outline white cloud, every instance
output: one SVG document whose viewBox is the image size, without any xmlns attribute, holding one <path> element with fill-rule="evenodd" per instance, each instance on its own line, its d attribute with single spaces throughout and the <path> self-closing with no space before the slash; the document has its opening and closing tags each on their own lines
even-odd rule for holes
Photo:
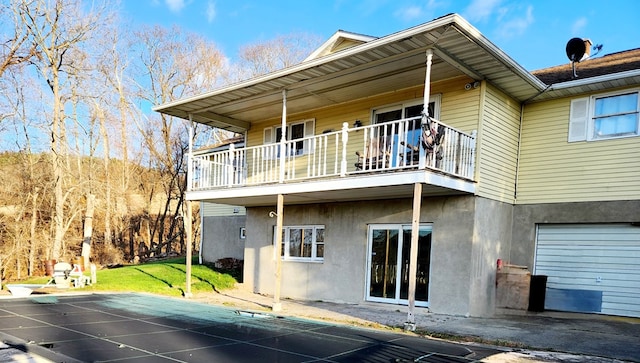
<svg viewBox="0 0 640 363">
<path fill-rule="evenodd" d="M 185 4 L 185 0 L 165 0 L 165 2 L 171 12 L 176 12 L 174 13 L 180 12 L 183 7 L 184 9 Z"/>
<path fill-rule="evenodd" d="M 526 12 L 523 17 L 518 17 L 510 19 L 503 23 L 497 31 L 500 37 L 505 38 L 510 38 L 519 35 L 523 33 L 527 30 L 530 25 L 534 23 L 533 6 L 528 6 Z M 505 15 L 503 16 L 506 18 L 509 16 Z"/>
<path fill-rule="evenodd" d="M 582 17 L 578 19 L 572 24 L 572 34 L 575 35 L 579 35 L 584 32 L 585 27 L 586 27 L 588 22 L 587 18 L 583 17 Z"/>
<path fill-rule="evenodd" d="M 407 6 L 400 8 L 394 12 L 394 16 L 399 19 L 403 21 L 412 21 L 417 19 L 425 22 L 432 19 L 437 11 L 439 11 L 439 8 L 443 8 L 447 6 L 446 3 L 438 0 L 428 0 L 424 6 L 416 5 Z"/>
<path fill-rule="evenodd" d="M 413 6 L 404 7 L 397 10 L 394 14 L 396 17 L 404 21 L 412 20 L 422 18 L 423 16 L 423 11 L 421 7 L 413 5 Z"/>
<path fill-rule="evenodd" d="M 216 6 L 215 2 L 211 1 L 209 1 L 207 5 L 206 14 L 208 23 L 212 23 L 214 20 L 217 14 L 216 13 Z"/>
<path fill-rule="evenodd" d="M 488 20 L 491 15 L 501 3 L 501 0 L 473 0 L 467 8 L 463 11 L 463 16 L 471 21 L 484 21 Z"/>
</svg>

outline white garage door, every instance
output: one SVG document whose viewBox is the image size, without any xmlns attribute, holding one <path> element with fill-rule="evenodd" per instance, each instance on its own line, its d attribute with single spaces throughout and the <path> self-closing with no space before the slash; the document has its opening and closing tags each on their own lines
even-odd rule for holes
<svg viewBox="0 0 640 363">
<path fill-rule="evenodd" d="M 545 309 L 578 312 L 587 312 L 625 316 L 640 317 L 640 227 L 629 224 L 602 224 L 550 225 L 546 224 L 538 226 L 534 274 L 548 276 L 545 304 Z"/>
</svg>

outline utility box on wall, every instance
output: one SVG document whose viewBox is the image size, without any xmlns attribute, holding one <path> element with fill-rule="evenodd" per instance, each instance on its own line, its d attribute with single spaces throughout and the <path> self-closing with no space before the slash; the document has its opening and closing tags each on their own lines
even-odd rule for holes
<svg viewBox="0 0 640 363">
<path fill-rule="evenodd" d="M 527 310 L 529 305 L 530 286 L 531 280 L 531 274 L 525 266 L 505 265 L 497 271 L 496 282 L 496 308 L 501 308 L 523 310 Z"/>
</svg>

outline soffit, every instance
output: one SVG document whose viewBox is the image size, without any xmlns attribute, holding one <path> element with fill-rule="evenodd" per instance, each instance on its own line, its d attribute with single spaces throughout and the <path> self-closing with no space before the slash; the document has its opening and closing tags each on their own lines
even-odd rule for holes
<svg viewBox="0 0 640 363">
<path fill-rule="evenodd" d="M 201 95 L 159 106 L 155 110 L 168 115 L 188 119 L 191 113 L 193 121 L 236 132 L 242 132 L 251 127 L 251 123 L 281 116 L 283 108 L 283 90 L 287 91 L 287 113 L 291 114 L 334 105 L 349 101 L 423 84 L 425 77 L 426 50 L 430 48 L 434 50 L 431 78 L 432 83 L 461 75 L 466 75 L 476 80 L 486 80 L 513 97 L 522 101 L 534 96 L 544 88 L 544 84 L 530 74 L 490 42 L 468 23 L 455 13 L 422 25 L 412 28 L 319 58 L 309 60 L 298 65 Z"/>
</svg>

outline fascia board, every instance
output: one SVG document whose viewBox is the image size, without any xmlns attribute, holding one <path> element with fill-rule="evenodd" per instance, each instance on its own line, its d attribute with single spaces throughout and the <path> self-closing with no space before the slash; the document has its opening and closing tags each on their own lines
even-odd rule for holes
<svg viewBox="0 0 640 363">
<path fill-rule="evenodd" d="M 568 81 L 554 84 L 549 87 L 549 91 L 560 90 L 600 83 L 614 81 L 622 79 L 636 77 L 640 76 L 640 69 L 635 69 L 637 70 L 632 70 L 610 74 L 587 78 Z"/>
</svg>

